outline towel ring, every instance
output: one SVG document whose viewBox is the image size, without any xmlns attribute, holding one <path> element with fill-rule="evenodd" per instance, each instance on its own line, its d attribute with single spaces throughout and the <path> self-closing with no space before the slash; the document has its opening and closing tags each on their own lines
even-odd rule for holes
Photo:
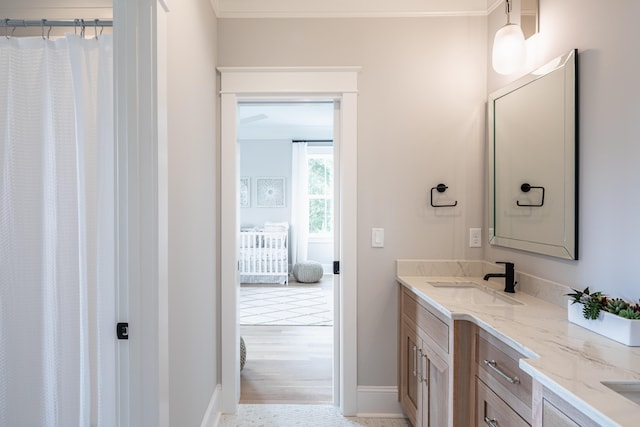
<svg viewBox="0 0 640 427">
<path fill-rule="evenodd" d="M 545 189 L 543 186 L 531 186 L 531 185 L 527 183 L 523 183 L 520 188 L 522 192 L 528 193 L 531 189 L 540 189 L 541 191 L 541 200 L 539 204 L 526 204 L 522 203 L 521 204 L 519 200 L 516 201 L 516 205 L 520 207 L 541 207 L 544 205 Z"/>
<path fill-rule="evenodd" d="M 436 208 L 441 207 L 452 207 L 457 206 L 457 202 L 456 200 L 453 204 L 435 205 L 433 201 L 434 190 L 436 190 L 440 193 L 446 192 L 445 191 L 449 188 L 445 184 L 441 183 L 436 186 L 437 187 L 432 187 L 431 190 L 431 198 L 430 202 L 431 206 Z"/>
</svg>

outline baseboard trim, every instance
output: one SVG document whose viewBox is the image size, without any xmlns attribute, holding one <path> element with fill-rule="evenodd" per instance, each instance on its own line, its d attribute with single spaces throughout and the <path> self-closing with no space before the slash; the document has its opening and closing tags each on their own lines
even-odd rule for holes
<svg viewBox="0 0 640 427">
<path fill-rule="evenodd" d="M 380 418 L 405 418 L 398 399 L 398 389 L 394 386 L 358 386 L 357 391 L 357 417 Z"/>
<path fill-rule="evenodd" d="M 217 427 L 220 421 L 221 415 L 221 386 L 222 385 L 218 384 L 215 389 L 201 423 L 201 427 Z"/>
<path fill-rule="evenodd" d="M 357 416 L 369 418 L 406 418 L 401 408 L 398 398 L 398 391 L 396 386 L 358 386 L 357 391 Z M 221 385 L 217 385 L 215 389 L 201 423 L 201 427 L 217 427 L 221 418 Z"/>
</svg>

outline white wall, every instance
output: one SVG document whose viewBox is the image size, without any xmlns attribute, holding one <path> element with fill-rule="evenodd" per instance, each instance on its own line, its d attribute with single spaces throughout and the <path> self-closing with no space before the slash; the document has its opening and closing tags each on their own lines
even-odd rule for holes
<svg viewBox="0 0 640 427">
<path fill-rule="evenodd" d="M 322 263 L 324 274 L 333 274 L 334 246 L 332 239 L 327 240 L 323 239 L 311 239 L 308 244 L 308 250 L 307 259 L 315 261 Z"/>
<path fill-rule="evenodd" d="M 240 221 L 241 227 L 260 227 L 266 222 L 280 222 L 285 221 L 291 223 L 292 177 L 291 165 L 292 161 L 292 142 L 288 140 L 239 140 L 240 164 L 240 176 L 250 178 L 250 186 L 251 198 L 250 207 L 240 209 Z M 284 208 L 260 208 L 256 206 L 256 177 L 285 177 L 286 203 Z M 316 241 L 311 238 L 308 244 L 308 259 L 322 263 L 326 273 L 332 273 L 333 241 Z"/>
<path fill-rule="evenodd" d="M 637 225 L 640 200 L 637 194 L 640 181 L 640 145 L 637 140 L 640 133 L 640 82 L 636 73 L 640 66 L 640 51 L 637 47 L 637 18 L 640 14 L 640 2 L 633 0 L 619 0 L 614 5 L 599 0 L 540 0 L 540 33 L 536 42 L 539 65 L 574 48 L 579 50 L 578 64 L 579 74 L 579 243 L 580 259 L 576 261 L 565 261 L 518 251 L 495 248 L 486 249 L 487 260 L 508 260 L 516 262 L 516 269 L 581 289 L 588 286 L 593 290 L 601 290 L 611 295 L 636 300 L 640 297 L 640 285 L 636 279 L 640 237 L 640 229 Z M 493 91 L 515 78 L 499 78 L 489 67 L 488 92 Z M 496 10 L 490 18 L 489 39 L 504 22 L 503 10 Z"/>
<path fill-rule="evenodd" d="M 248 226 L 261 227 L 266 222 L 280 222 L 285 221 L 291 223 L 291 185 L 292 144 L 291 140 L 244 140 L 239 142 L 240 164 L 240 176 L 250 178 L 250 189 L 251 195 L 250 208 L 240 208 L 240 222 L 243 227 Z M 256 206 L 256 177 L 285 177 L 285 206 L 281 208 L 262 208 Z"/>
<path fill-rule="evenodd" d="M 395 259 L 400 258 L 453 258 L 482 259 L 482 249 L 466 248 L 467 228 L 483 226 L 484 134 L 486 83 L 486 17 L 433 17 L 390 19 L 219 19 L 219 65 L 224 66 L 319 66 L 360 65 L 358 108 L 358 253 L 358 385 L 396 386 L 396 304 Z M 447 194 L 458 200 L 458 208 L 435 210 L 429 206 L 428 190 L 441 182 L 450 186 Z M 370 249 L 371 227 L 385 227 L 386 248 Z"/>
<path fill-rule="evenodd" d="M 0 19 L 10 18 L 11 19 L 50 19 L 72 20 L 76 18 L 81 18 L 90 20 L 97 19 L 111 19 L 113 16 L 112 10 L 113 0 L 23 0 L 19 1 L 11 0 L 0 0 Z M 16 29 L 15 36 L 21 36 L 26 33 L 20 31 L 25 31 L 30 35 L 40 36 L 42 31 L 38 28 L 35 32 L 31 32 L 25 29 Z M 51 35 L 58 34 L 61 32 L 53 29 Z M 4 37 L 4 28 L 0 33 Z M 9 29 L 9 35 L 14 30 Z"/>
<path fill-rule="evenodd" d="M 216 21 L 209 0 L 195 0 L 187 2 L 172 1 L 168 21 L 168 97 L 169 243 L 170 418 L 171 426 L 199 426 L 218 382 L 217 314 L 216 283 L 216 224 L 217 220 L 216 187 L 216 98 Z M 0 18 L 37 19 L 112 18 L 111 0 L 70 1 L 66 0 L 33 0 L 18 2 L 11 0 L 0 0 Z M 41 31 L 35 27 L 29 34 L 39 36 Z"/>
<path fill-rule="evenodd" d="M 208 0 L 172 1 L 168 18 L 168 137 L 169 207 L 169 303 L 170 377 L 170 414 L 172 426 L 200 426 L 219 379 L 218 368 L 218 303 L 216 293 L 218 277 L 216 247 L 218 215 L 218 204 L 216 200 L 217 171 L 216 158 L 217 118 L 216 53 L 216 19 Z"/>
</svg>

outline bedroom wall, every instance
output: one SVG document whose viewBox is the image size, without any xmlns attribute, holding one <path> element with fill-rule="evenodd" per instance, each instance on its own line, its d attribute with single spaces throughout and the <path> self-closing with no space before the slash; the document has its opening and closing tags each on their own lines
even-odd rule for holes
<svg viewBox="0 0 640 427">
<path fill-rule="evenodd" d="M 200 426 L 219 381 L 218 364 L 219 356 L 218 339 L 217 261 L 216 242 L 217 238 L 218 206 L 216 201 L 218 173 L 216 143 L 217 134 L 216 35 L 216 20 L 209 0 L 194 0 L 186 2 L 173 1 L 167 17 L 168 95 L 167 124 L 168 128 L 169 242 L 169 306 L 170 426 Z"/>
<path fill-rule="evenodd" d="M 486 254 L 488 260 L 508 260 L 516 262 L 516 269 L 581 289 L 586 287 L 631 300 L 640 299 L 640 289 L 636 277 L 640 232 L 637 223 L 640 200 L 636 195 L 636 183 L 640 182 L 640 169 L 637 164 L 640 154 L 640 146 L 637 142 L 640 131 L 640 85 L 637 74 L 640 63 L 640 52 L 635 45 L 637 34 L 636 18 L 640 13 L 640 3 L 633 0 L 620 0 L 612 7 L 606 2 L 595 0 L 568 0 L 564 1 L 540 0 L 540 32 L 533 47 L 538 58 L 536 65 L 540 65 L 574 48 L 578 48 L 579 100 L 579 244 L 580 260 L 566 261 L 519 251 L 488 247 Z M 488 65 L 488 92 L 492 91 L 508 83 L 515 77 L 499 77 Z M 488 34 L 491 41 L 496 30 L 504 23 L 504 16 L 500 10 L 495 10 L 490 17 Z"/>
<path fill-rule="evenodd" d="M 358 108 L 358 283 L 344 286 L 358 286 L 358 384 L 362 386 L 396 386 L 396 349 L 390 344 L 396 341 L 396 301 L 395 262 L 396 258 L 482 259 L 482 249 L 467 248 L 468 227 L 479 227 L 483 225 L 484 175 L 484 131 L 486 88 L 486 17 L 431 17 L 427 18 L 299 19 L 219 19 L 219 62 L 220 66 L 360 66 Z M 429 189 L 441 182 L 449 186 L 448 195 L 459 202 L 455 209 L 434 209 L 429 206 Z M 385 227 L 386 248 L 372 249 L 370 245 L 371 227 Z"/>
<path fill-rule="evenodd" d="M 290 140 L 243 140 L 239 142 L 240 168 L 240 176 L 250 178 L 250 207 L 240 209 L 240 222 L 242 227 L 261 227 L 266 222 L 280 222 L 285 221 L 291 223 L 291 171 L 292 153 Z M 256 177 L 285 177 L 285 207 L 280 208 L 270 207 L 257 207 Z"/>
<path fill-rule="evenodd" d="M 292 157 L 291 140 L 239 140 L 240 162 L 240 176 L 250 178 L 250 207 L 240 209 L 240 221 L 241 227 L 260 227 L 266 222 L 278 222 L 285 221 L 291 223 L 292 178 L 291 167 Z M 256 177 L 285 177 L 286 203 L 285 208 L 260 208 L 256 206 Z M 333 242 L 310 239 L 308 246 L 308 259 L 322 263 L 326 273 L 332 273 L 333 249 Z"/>
</svg>

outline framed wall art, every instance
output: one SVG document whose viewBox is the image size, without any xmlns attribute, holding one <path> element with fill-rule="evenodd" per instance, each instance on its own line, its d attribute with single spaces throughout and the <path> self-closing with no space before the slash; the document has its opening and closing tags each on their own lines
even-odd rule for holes
<svg viewBox="0 0 640 427">
<path fill-rule="evenodd" d="M 285 177 L 261 177 L 256 179 L 256 198 L 257 196 L 256 205 L 258 207 L 285 207 Z"/>
<path fill-rule="evenodd" d="M 250 207 L 250 178 L 248 177 L 241 177 L 240 180 L 239 194 L 240 196 L 240 207 L 245 208 Z"/>
</svg>

